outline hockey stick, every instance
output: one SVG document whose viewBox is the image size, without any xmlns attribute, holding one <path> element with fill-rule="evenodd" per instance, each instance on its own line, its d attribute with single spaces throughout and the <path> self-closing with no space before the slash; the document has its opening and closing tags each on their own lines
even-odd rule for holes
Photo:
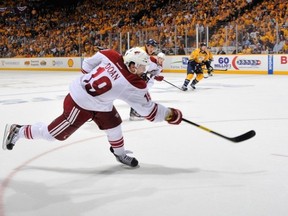
<svg viewBox="0 0 288 216">
<path fill-rule="evenodd" d="M 234 137 L 228 137 L 214 131 L 205 127 L 190 121 L 184 118 L 182 118 L 183 121 L 198 127 L 206 131 L 214 134 L 227 140 L 231 141 L 235 143 L 241 142 L 249 139 L 255 136 L 256 134 L 257 133 L 253 130 L 251 130 L 241 135 Z"/>
<path fill-rule="evenodd" d="M 212 76 L 214 75 L 209 76 L 211 75 L 205 75 L 207 76 L 203 75 L 204 79 L 206 79 Z"/>
<path fill-rule="evenodd" d="M 213 71 L 227 71 L 229 69 L 225 68 L 227 69 L 215 69 L 214 67 Z"/>
<path fill-rule="evenodd" d="M 227 71 L 228 69 L 226 68 L 226 69 L 213 69 L 213 71 Z M 208 75 L 208 76 L 206 76 L 204 75 L 204 77 L 206 80 L 207 78 L 212 77 Z M 204 69 L 204 70 L 207 70 L 207 69 Z M 213 75 L 212 76 L 213 76 Z"/>
<path fill-rule="evenodd" d="M 169 84 L 182 91 L 184 91 L 182 89 L 175 85 L 169 82 L 164 79 L 163 80 L 163 81 Z"/>
<path fill-rule="evenodd" d="M 213 71 L 227 71 L 229 69 L 225 68 L 227 69 L 217 69 L 213 68 Z M 203 70 L 207 70 L 205 67 Z"/>
</svg>

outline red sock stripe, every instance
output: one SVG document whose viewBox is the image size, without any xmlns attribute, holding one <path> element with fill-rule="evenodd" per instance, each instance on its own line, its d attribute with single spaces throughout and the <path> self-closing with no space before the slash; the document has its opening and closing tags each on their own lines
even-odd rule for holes
<svg viewBox="0 0 288 216">
<path fill-rule="evenodd" d="M 152 111 L 146 118 L 146 119 L 150 121 L 154 121 L 155 118 L 158 110 L 158 104 L 155 104 L 155 105 Z"/>
<path fill-rule="evenodd" d="M 121 139 L 113 141 L 109 140 L 109 142 L 113 148 L 119 148 L 123 146 L 124 146 L 124 140 L 122 136 Z"/>
<path fill-rule="evenodd" d="M 25 127 L 24 130 L 24 134 L 25 138 L 29 139 L 33 139 L 31 128 L 31 125 L 29 125 Z"/>
</svg>

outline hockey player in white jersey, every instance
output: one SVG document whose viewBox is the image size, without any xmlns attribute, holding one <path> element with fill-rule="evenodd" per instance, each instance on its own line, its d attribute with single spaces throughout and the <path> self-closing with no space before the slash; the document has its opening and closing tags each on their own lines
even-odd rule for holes
<svg viewBox="0 0 288 216">
<path fill-rule="evenodd" d="M 155 59 L 153 63 L 155 64 L 150 64 L 150 66 L 146 74 L 147 74 L 149 80 L 147 81 L 148 89 L 150 89 L 154 84 L 154 80 L 161 81 L 164 79 L 164 76 L 160 75 L 160 74 L 163 70 L 163 65 L 165 58 L 166 57 L 164 53 L 160 52 L 159 54 L 158 52 L 156 59 L 153 56 L 153 59 L 150 56 L 150 60 L 153 61 Z"/>
<path fill-rule="evenodd" d="M 124 140 L 121 127 L 122 119 L 113 104 L 114 100 L 119 99 L 126 102 L 149 121 L 155 122 L 166 121 L 171 124 L 180 124 L 182 120 L 182 114 L 180 110 L 166 107 L 151 100 L 146 83 L 141 77 L 149 65 L 149 57 L 146 52 L 139 48 L 132 48 L 123 57 L 115 51 L 107 49 L 98 52 L 93 56 L 84 60 L 82 70 L 83 74 L 71 83 L 69 92 L 64 100 L 63 113 L 49 124 L 42 123 L 22 125 L 16 124 L 7 124 L 5 128 L 2 149 L 12 150 L 18 140 L 22 138 L 29 139 L 43 139 L 52 141 L 57 140 L 61 141 L 66 139 L 86 122 L 91 119 L 100 129 L 105 131 L 110 145 L 110 150 L 119 162 L 132 167 L 136 167 L 139 164 L 136 158 L 128 155 L 129 152 L 124 149 Z"/>
<path fill-rule="evenodd" d="M 146 80 L 148 88 L 149 90 L 154 84 L 154 80 L 161 81 L 164 79 L 164 76 L 160 75 L 160 74 L 163 70 L 163 63 L 166 57 L 164 53 L 160 52 L 161 53 L 158 53 L 156 59 L 154 56 L 150 56 L 150 63 L 148 68 L 146 72 L 144 74 L 143 72 L 142 78 Z M 146 118 L 137 113 L 132 107 L 130 110 L 130 118 L 128 118 L 132 121 L 136 121 L 143 120 Z"/>
<path fill-rule="evenodd" d="M 153 54 L 155 54 L 156 49 L 158 45 L 158 42 L 155 40 L 151 38 L 147 40 L 144 46 L 140 47 L 142 49 L 150 56 L 151 63 L 147 71 L 153 70 L 154 66 L 152 65 L 157 63 L 155 62 L 157 61 L 153 56 Z M 132 121 L 144 120 L 146 118 L 142 116 L 136 111 L 136 110 L 131 107 L 130 112 L 130 118 L 128 118 Z M 145 74 L 143 74 L 143 78 L 147 80 L 148 76 L 145 76 Z"/>
</svg>

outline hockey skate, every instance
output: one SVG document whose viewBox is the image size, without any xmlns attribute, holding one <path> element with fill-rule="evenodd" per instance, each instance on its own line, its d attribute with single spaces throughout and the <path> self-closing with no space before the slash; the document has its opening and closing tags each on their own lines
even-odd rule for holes
<svg viewBox="0 0 288 216">
<path fill-rule="evenodd" d="M 193 82 L 189 85 L 193 88 L 191 89 L 196 89 L 195 84 L 193 84 Z"/>
<path fill-rule="evenodd" d="M 12 150 L 16 142 L 19 138 L 18 134 L 21 127 L 21 125 L 13 124 L 12 125 L 6 124 L 2 146 L 3 150 Z"/>
<path fill-rule="evenodd" d="M 140 121 L 146 119 L 144 117 L 140 115 L 132 108 L 130 110 L 130 116 L 129 120 L 132 121 Z"/>
<path fill-rule="evenodd" d="M 213 76 L 213 67 L 210 66 L 208 69 L 208 76 Z"/>
<path fill-rule="evenodd" d="M 188 90 L 187 86 L 184 85 L 181 87 L 182 91 L 187 91 Z"/>
<path fill-rule="evenodd" d="M 110 150 L 116 158 L 117 161 L 123 164 L 131 167 L 135 167 L 138 166 L 138 160 L 136 158 L 128 156 L 126 153 L 126 152 L 122 155 L 118 155 L 114 154 L 114 150 L 111 146 L 110 149 Z"/>
<path fill-rule="evenodd" d="M 193 89 L 196 89 L 195 85 L 199 82 L 195 79 L 194 79 L 190 85 Z"/>
</svg>

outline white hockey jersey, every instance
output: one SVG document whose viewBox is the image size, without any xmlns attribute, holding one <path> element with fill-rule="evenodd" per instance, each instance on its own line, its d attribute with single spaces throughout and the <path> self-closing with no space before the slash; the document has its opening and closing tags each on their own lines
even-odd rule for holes
<svg viewBox="0 0 288 216">
<path fill-rule="evenodd" d="M 155 76 L 159 75 L 162 71 L 163 70 L 162 65 L 159 65 L 156 58 L 155 58 L 151 56 L 150 57 L 150 62 L 151 62 L 146 73 L 149 79 L 149 82 L 148 80 L 147 85 L 149 90 L 154 84 L 154 80 Z"/>
<path fill-rule="evenodd" d="M 86 110 L 107 112 L 112 110 L 114 100 L 119 99 L 126 102 L 142 116 L 146 117 L 148 120 L 156 122 L 165 120 L 168 110 L 168 108 L 156 103 L 152 101 L 145 81 L 143 80 L 137 75 L 130 73 L 123 61 L 123 58 L 120 54 L 113 50 L 101 50 L 91 57 L 84 60 L 82 66 L 83 75 L 77 78 L 70 86 L 70 94 L 74 101 L 81 107 Z"/>
</svg>

